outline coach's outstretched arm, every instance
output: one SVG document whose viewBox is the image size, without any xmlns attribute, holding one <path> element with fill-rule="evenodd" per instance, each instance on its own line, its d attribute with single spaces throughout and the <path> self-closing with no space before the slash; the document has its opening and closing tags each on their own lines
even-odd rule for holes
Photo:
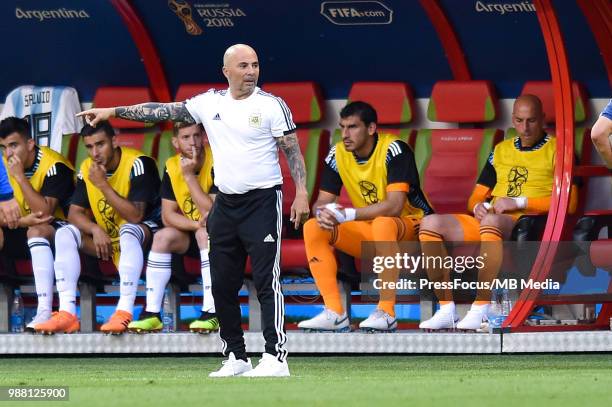
<svg viewBox="0 0 612 407">
<path fill-rule="evenodd" d="M 184 102 L 164 103 L 148 102 L 142 104 L 127 106 L 104 108 L 95 108 L 86 110 L 77 114 L 77 117 L 84 117 L 87 123 L 94 127 L 101 121 L 107 120 L 112 117 L 122 118 L 128 120 L 145 122 L 178 121 L 189 123 L 195 123 L 195 121 L 186 108 Z"/>
</svg>

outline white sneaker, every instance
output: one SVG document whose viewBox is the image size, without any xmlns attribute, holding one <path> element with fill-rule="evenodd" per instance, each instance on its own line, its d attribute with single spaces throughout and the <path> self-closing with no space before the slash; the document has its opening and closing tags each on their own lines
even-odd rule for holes
<svg viewBox="0 0 612 407">
<path fill-rule="evenodd" d="M 485 304 L 483 305 L 472 305 L 470 309 L 466 315 L 457 325 L 457 329 L 462 330 L 479 330 L 483 328 L 483 323 L 488 322 L 487 317 L 489 304 Z"/>
<path fill-rule="evenodd" d="M 370 331 L 376 331 L 391 332 L 397 330 L 397 320 L 384 311 L 377 308 L 371 313 L 367 319 L 363 321 L 359 324 L 359 328 L 363 330 Z"/>
<path fill-rule="evenodd" d="M 420 323 L 419 327 L 420 329 L 431 330 L 454 329 L 456 325 L 458 318 L 455 312 L 455 304 L 453 303 L 442 305 L 439 310 L 429 319 Z"/>
<path fill-rule="evenodd" d="M 310 319 L 302 321 L 298 324 L 298 328 L 307 330 L 320 331 L 346 332 L 350 331 L 349 320 L 345 311 L 342 315 L 340 315 L 326 307 L 322 312 L 316 316 Z"/>
<path fill-rule="evenodd" d="M 290 376 L 288 365 L 286 361 L 279 361 L 276 356 L 267 353 L 263 353 L 262 357 L 257 366 L 253 369 L 244 373 L 243 376 L 248 377 L 286 377 Z"/>
<path fill-rule="evenodd" d="M 26 331 L 35 332 L 35 328 L 34 330 L 35 325 L 48 321 L 51 317 L 51 311 L 49 310 L 47 311 L 42 311 L 36 314 L 32 320 L 26 326 Z"/>
<path fill-rule="evenodd" d="M 253 368 L 249 358 L 246 362 L 240 359 L 236 359 L 234 354 L 235 353 L 231 352 L 227 360 L 222 361 L 222 367 L 217 371 L 211 372 L 208 377 L 225 377 L 240 376 L 247 372 L 251 371 Z"/>
</svg>

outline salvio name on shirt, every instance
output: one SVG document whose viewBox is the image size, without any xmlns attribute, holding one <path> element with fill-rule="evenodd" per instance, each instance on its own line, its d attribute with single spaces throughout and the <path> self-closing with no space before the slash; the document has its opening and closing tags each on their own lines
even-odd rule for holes
<svg viewBox="0 0 612 407">
<path fill-rule="evenodd" d="M 41 92 L 26 94 L 23 96 L 24 100 L 24 107 L 28 107 L 35 104 L 50 103 L 50 97 L 51 91 L 39 91 Z"/>
</svg>

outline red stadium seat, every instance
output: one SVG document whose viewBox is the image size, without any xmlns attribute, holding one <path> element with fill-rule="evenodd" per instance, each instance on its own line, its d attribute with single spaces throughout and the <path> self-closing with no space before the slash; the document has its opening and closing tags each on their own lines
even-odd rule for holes
<svg viewBox="0 0 612 407">
<path fill-rule="evenodd" d="M 291 82 L 271 83 L 263 84 L 262 89 L 266 92 L 268 92 L 283 99 L 290 109 L 293 117 L 293 121 L 297 124 L 309 124 L 318 122 L 322 120 L 324 115 L 324 103 L 321 91 L 319 87 L 316 83 L 309 81 L 304 82 Z"/>
<path fill-rule="evenodd" d="M 160 137 L 159 133 L 121 133 L 116 135 L 116 138 L 118 145 L 135 149 L 143 152 L 150 157 L 157 158 L 158 154 Z"/>
<path fill-rule="evenodd" d="M 416 137 L 415 153 L 422 186 L 435 210 L 440 213 L 463 213 L 467 211 L 467 202 L 479 174 L 484 165 L 489 154 L 495 144 L 502 139 L 503 133 L 498 129 L 463 128 L 459 129 L 420 129 Z M 460 123 L 479 123 L 495 120 L 497 102 L 492 84 L 487 81 L 440 81 L 434 85 L 428 109 L 428 118 L 433 121 L 440 121 Z"/>
<path fill-rule="evenodd" d="M 25 277 L 29 276 L 33 276 L 33 272 L 31 260 L 25 259 L 15 259 L 14 262 L 15 274 L 19 276 L 23 276 Z"/>
<path fill-rule="evenodd" d="M 402 82 L 357 82 L 352 85 L 348 98 L 348 102 L 357 101 L 363 101 L 372 105 L 377 112 L 379 125 L 393 125 L 395 126 L 409 123 L 412 121 L 414 109 L 414 100 L 412 92 L 408 85 Z"/>
<path fill-rule="evenodd" d="M 149 88 L 143 87 L 99 87 L 96 92 L 93 101 L 93 107 L 107 107 L 131 105 L 155 100 Z M 141 128 L 147 125 L 140 122 L 114 118 L 111 118 L 109 121 L 114 128 L 122 129 Z"/>
<path fill-rule="evenodd" d="M 480 123 L 494 120 L 496 116 L 497 102 L 493 86 L 489 81 L 439 81 L 433 87 L 427 113 L 429 120 L 443 122 L 470 123 Z"/>
<path fill-rule="evenodd" d="M 62 140 L 62 149 L 61 154 L 65 157 L 74 165 L 76 157 L 77 148 L 79 140 L 79 134 L 66 134 L 68 135 L 63 135 Z"/>
<path fill-rule="evenodd" d="M 415 154 L 421 180 L 421 184 L 435 210 L 440 213 L 463 213 L 467 211 L 467 203 L 479 174 L 485 163 L 493 147 L 502 137 L 502 131 L 494 129 L 429 129 L 419 131 L 417 136 Z"/>
<path fill-rule="evenodd" d="M 550 124 L 554 124 L 556 118 L 554 102 L 554 89 L 551 81 L 529 81 L 524 84 L 521 94 L 532 94 L 539 97 L 542 102 L 545 115 L 545 121 Z M 574 99 L 574 118 L 575 122 L 583 122 L 589 117 L 589 99 L 583 86 L 577 82 L 572 83 L 572 92 Z"/>
<path fill-rule="evenodd" d="M 612 248 L 612 239 L 603 239 L 601 240 L 597 240 L 592 242 L 590 246 L 590 254 L 591 260 L 594 266 L 600 268 L 605 269 L 610 272 L 612 272 L 612 256 L 610 255 Z"/>
<path fill-rule="evenodd" d="M 212 88 L 220 90 L 221 89 L 227 89 L 229 84 L 220 82 L 218 83 L 207 83 L 185 84 L 180 85 L 175 96 L 174 100 L 178 102 L 184 101 L 197 95 L 205 92 Z"/>
</svg>

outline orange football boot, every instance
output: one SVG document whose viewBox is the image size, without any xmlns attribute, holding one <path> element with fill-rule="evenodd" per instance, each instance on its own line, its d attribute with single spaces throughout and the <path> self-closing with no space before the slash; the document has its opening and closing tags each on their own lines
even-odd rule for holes
<svg viewBox="0 0 612 407">
<path fill-rule="evenodd" d="M 77 316 L 66 311 L 61 311 L 57 312 L 53 312 L 51 317 L 48 321 L 35 325 L 34 329 L 38 333 L 46 334 L 63 333 L 74 333 L 80 330 L 80 323 Z"/>
<path fill-rule="evenodd" d="M 110 318 L 108 322 L 102 325 L 100 329 L 103 333 L 112 334 L 120 334 L 124 333 L 127 329 L 128 324 L 132 321 L 133 317 L 131 313 L 121 310 L 117 310 Z"/>
</svg>

